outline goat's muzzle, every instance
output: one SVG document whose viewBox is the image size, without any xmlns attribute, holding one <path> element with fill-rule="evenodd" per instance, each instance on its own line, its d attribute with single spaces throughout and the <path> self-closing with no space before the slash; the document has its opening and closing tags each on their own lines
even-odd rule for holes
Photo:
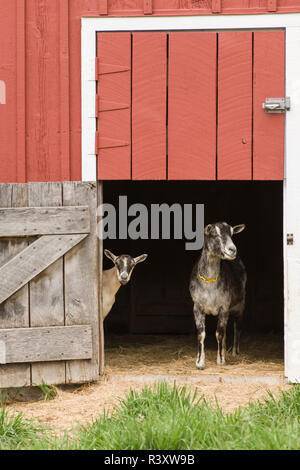
<svg viewBox="0 0 300 470">
<path fill-rule="evenodd" d="M 121 272 L 119 279 L 121 284 L 123 285 L 128 284 L 126 283 L 130 280 L 129 279 L 128 273 L 124 272 L 122 274 Z"/>
<path fill-rule="evenodd" d="M 225 260 L 232 260 L 236 259 L 237 254 L 237 250 L 235 246 L 233 246 L 229 248 L 225 251 L 224 249 L 223 255 Z"/>
</svg>

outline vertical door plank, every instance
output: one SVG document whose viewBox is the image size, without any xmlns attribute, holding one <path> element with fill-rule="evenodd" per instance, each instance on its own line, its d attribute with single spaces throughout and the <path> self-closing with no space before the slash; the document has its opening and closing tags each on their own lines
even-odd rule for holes
<svg viewBox="0 0 300 470">
<path fill-rule="evenodd" d="M 99 275 L 98 289 L 99 307 L 99 372 L 100 376 L 104 374 L 105 362 L 104 337 L 103 312 L 103 301 L 102 303 L 103 296 L 103 292 L 102 288 L 103 284 L 103 241 L 102 237 L 98 237 L 98 241 Z M 103 183 L 99 181 L 97 183 L 97 203 L 98 207 L 104 203 L 103 196 Z M 98 223 L 98 217 L 97 220 Z"/>
<path fill-rule="evenodd" d="M 60 258 L 48 268 L 30 282 L 30 314 L 32 327 L 55 326 L 64 326 L 64 299 L 63 276 L 63 259 Z M 57 206 L 62 206 L 62 183 L 30 183 L 28 187 L 29 207 Z M 59 361 L 47 363 L 38 363 L 32 364 L 32 383 L 39 384 L 44 380 L 48 384 L 52 384 L 65 383 L 65 361 Z"/>
<path fill-rule="evenodd" d="M 28 286 L 26 285 L 13 295 L 7 301 L 0 305 L 0 329 L 11 328 L 20 328 L 29 327 L 29 307 Z M 30 364 L 22 364 L 0 365 L 0 388 L 19 387 L 31 385 L 31 375 Z M 28 206 L 27 188 L 26 184 L 4 184 L 0 186 L 0 207 L 24 207 Z M 0 265 L 4 264 L 28 246 L 28 242 L 26 238 L 20 239 L 13 238 L 7 239 L 2 238 L 0 241 Z"/>
<path fill-rule="evenodd" d="M 144 33 L 133 33 L 133 56 L 132 61 L 133 65 L 132 76 L 132 178 L 135 180 L 158 180 L 166 179 L 166 104 L 167 86 L 166 82 L 167 76 L 167 34 L 158 32 L 148 32 Z"/>
<path fill-rule="evenodd" d="M 96 230 L 96 222 L 97 198 L 96 183 L 92 183 L 71 182 L 69 183 L 63 183 L 63 206 L 84 205 L 88 205 L 90 209 L 91 232 L 87 238 L 65 255 L 65 322 L 66 326 L 77 325 L 92 325 L 93 347 L 93 355 L 92 360 L 68 361 L 66 369 L 66 383 L 77 383 L 97 380 L 99 377 L 99 271 L 98 248 L 98 240 Z"/>
<path fill-rule="evenodd" d="M 97 100 L 98 130 L 96 138 L 96 151 L 98 155 L 98 179 L 103 180 L 126 180 L 131 178 L 131 33 L 98 33 L 98 60 L 97 65 L 98 95 Z"/>
<path fill-rule="evenodd" d="M 221 180 L 250 180 L 252 177 L 252 32 L 229 32 L 219 33 L 218 92 L 218 140 L 217 163 L 217 178 Z"/>
<path fill-rule="evenodd" d="M 171 32 L 169 36 L 169 71 L 168 98 L 169 102 L 168 121 L 168 179 L 173 180 L 213 180 L 216 176 L 216 73 L 217 39 L 216 33 L 196 32 Z"/>
<path fill-rule="evenodd" d="M 262 104 L 267 97 L 272 98 L 280 98 L 285 96 L 285 35 L 284 31 L 259 31 L 254 33 L 254 72 L 253 97 L 253 180 L 282 180 L 284 176 L 284 128 L 285 118 L 283 114 L 267 114 L 262 108 Z"/>
</svg>

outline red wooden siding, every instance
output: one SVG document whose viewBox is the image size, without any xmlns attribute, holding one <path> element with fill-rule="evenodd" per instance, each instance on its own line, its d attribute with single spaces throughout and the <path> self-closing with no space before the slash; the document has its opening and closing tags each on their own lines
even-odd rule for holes
<svg viewBox="0 0 300 470">
<path fill-rule="evenodd" d="M 96 151 L 98 155 L 98 178 L 104 180 L 131 179 L 131 33 L 100 33 L 98 36 L 98 57 L 97 65 L 98 93 L 97 100 L 98 122 L 98 130 L 96 140 Z"/>
<path fill-rule="evenodd" d="M 285 97 L 285 50 L 284 46 L 285 40 L 285 35 L 284 31 L 254 32 L 254 80 L 253 91 L 254 95 L 253 106 L 254 125 L 253 134 L 254 151 L 253 156 L 253 178 L 257 180 L 278 180 L 283 179 L 284 173 L 284 125 L 285 119 L 283 114 L 266 114 L 262 108 L 262 104 L 267 97 Z"/>
<path fill-rule="evenodd" d="M 60 181 L 66 179 L 70 179 L 70 175 L 62 175 L 62 159 L 68 159 L 69 155 L 64 154 L 63 134 L 70 132 L 65 126 L 64 116 L 61 112 L 61 100 L 65 100 L 62 84 L 63 71 L 61 65 L 60 55 L 61 51 L 60 46 L 61 22 L 69 19 L 60 17 L 57 2 L 35 2 L 26 0 L 25 4 L 26 12 L 26 74 L 25 78 L 26 88 L 26 172 L 28 181 Z"/>
<path fill-rule="evenodd" d="M 0 104 L 0 178 L 1 182 L 9 182 L 16 179 L 17 171 L 17 160 L 16 124 L 18 117 L 17 101 L 16 97 L 17 89 L 16 73 L 17 59 L 17 40 L 15 30 L 15 10 L 16 6 L 14 2 L 0 2 L 0 9 L 0 80 L 5 83 L 6 93 L 6 104 Z"/>
<path fill-rule="evenodd" d="M 132 82 L 132 179 L 146 180 L 166 179 L 166 127 L 167 55 L 167 33 L 153 33 L 133 33 L 132 61 L 133 65 Z"/>
<path fill-rule="evenodd" d="M 169 35 L 169 115 L 168 132 L 168 178 L 172 180 L 197 179 L 208 180 L 215 179 L 216 171 L 216 62 L 217 55 L 216 40 L 216 33 L 185 32 L 176 32 Z"/>
<path fill-rule="evenodd" d="M 0 80 L 5 81 L 7 93 L 6 105 L 0 104 L 0 182 L 80 180 L 81 176 L 81 17 L 118 16 L 139 16 L 211 15 L 265 13 L 273 12 L 280 13 L 300 12 L 299 0 L 222 0 L 214 1 L 192 0 L 128 0 L 124 2 L 115 0 L 0 0 Z"/>
<path fill-rule="evenodd" d="M 22 0 L 17 3 L 17 45 L 16 43 L 17 51 L 17 87 L 16 91 L 17 105 L 17 116 L 16 120 L 17 134 L 17 149 L 16 156 L 17 154 L 16 169 L 16 180 L 19 182 L 26 182 L 26 100 L 25 71 L 26 73 L 25 54 L 25 34 L 26 30 L 25 25 L 25 0 Z"/>
<path fill-rule="evenodd" d="M 298 0 L 128 0 L 124 1 L 116 0 L 86 0 L 86 3 L 94 7 L 98 14 L 113 16 L 123 16 L 162 15 L 170 16 L 175 15 L 190 15 L 241 14 L 286 13 L 300 11 Z"/>
<path fill-rule="evenodd" d="M 219 58 L 218 75 L 218 139 L 217 162 L 218 169 L 217 178 L 221 180 L 229 180 L 233 178 L 236 180 L 249 180 L 252 176 L 252 32 L 225 32 L 219 34 L 219 50 L 218 54 Z"/>
</svg>

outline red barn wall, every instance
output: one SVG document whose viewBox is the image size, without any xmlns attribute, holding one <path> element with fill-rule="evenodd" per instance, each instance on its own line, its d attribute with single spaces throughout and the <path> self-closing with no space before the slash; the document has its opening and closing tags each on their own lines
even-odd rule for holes
<svg viewBox="0 0 300 470">
<path fill-rule="evenodd" d="M 0 80 L 6 83 L 6 104 L 0 104 L 0 182 L 52 181 L 81 180 L 81 17 L 106 15 L 113 16 L 172 15 L 275 13 L 300 12 L 300 1 L 294 0 L 120 0 L 0 0 Z"/>
</svg>

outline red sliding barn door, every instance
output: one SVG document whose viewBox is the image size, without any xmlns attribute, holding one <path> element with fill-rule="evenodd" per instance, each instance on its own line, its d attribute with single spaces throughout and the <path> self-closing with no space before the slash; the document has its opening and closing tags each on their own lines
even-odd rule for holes
<svg viewBox="0 0 300 470">
<path fill-rule="evenodd" d="M 283 98 L 285 94 L 285 32 L 279 31 L 179 32 L 98 33 L 98 47 L 97 70 L 98 89 L 96 111 L 98 119 L 98 129 L 96 139 L 96 152 L 98 156 L 98 178 L 102 180 L 216 180 L 283 180 L 284 154 L 284 114 L 266 114 L 261 104 L 268 98 Z"/>
</svg>

